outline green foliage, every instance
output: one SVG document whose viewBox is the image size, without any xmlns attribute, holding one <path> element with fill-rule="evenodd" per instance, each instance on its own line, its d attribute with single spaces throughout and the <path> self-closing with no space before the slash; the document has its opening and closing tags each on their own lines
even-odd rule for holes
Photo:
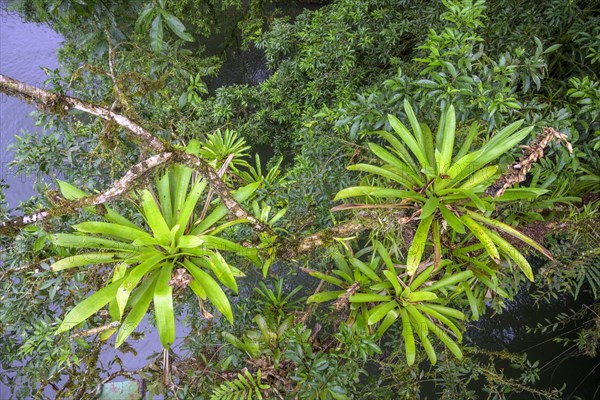
<svg viewBox="0 0 600 400">
<path fill-rule="evenodd" d="M 564 220 L 572 222 L 572 227 L 566 232 L 558 232 L 548 237 L 553 247 L 557 262 L 544 268 L 540 275 L 543 284 L 534 295 L 538 300 L 550 301 L 550 299 L 555 298 L 561 293 L 570 293 L 574 298 L 578 298 L 583 292 L 590 292 L 596 301 L 600 292 L 600 271 L 599 267 L 600 257 L 599 249 L 594 245 L 600 240 L 598 229 L 598 201 L 588 204 L 580 209 L 572 208 Z"/>
<path fill-rule="evenodd" d="M 429 266 L 413 277 L 405 273 L 400 275 L 386 250 L 380 242 L 376 242 L 374 251 L 368 264 L 355 257 L 344 258 L 339 254 L 333 256 L 337 266 L 333 272 L 338 278 L 315 271 L 310 271 L 311 275 L 341 288 L 342 290 L 322 292 L 309 297 L 308 302 L 321 302 L 338 298 L 336 308 L 350 306 L 349 324 L 355 322 L 363 329 L 379 326 L 374 332 L 376 337 L 380 337 L 397 321 L 402 324 L 402 333 L 406 350 L 407 365 L 412 365 L 415 361 L 416 349 L 414 332 L 418 336 L 432 364 L 436 364 L 437 356 L 429 338 L 429 332 L 433 332 L 457 358 L 462 358 L 462 353 L 456 343 L 445 331 L 451 332 L 460 342 L 462 338 L 461 330 L 457 326 L 457 320 L 465 320 L 463 312 L 445 306 L 448 301 L 446 293 L 451 293 L 460 288 L 460 284 L 473 276 L 472 271 L 466 271 L 434 281 L 432 276 L 436 273 L 434 266 Z"/>
<path fill-rule="evenodd" d="M 174 15 L 168 12 L 165 8 L 166 4 L 165 0 L 160 1 L 147 4 L 140 13 L 138 18 L 135 23 L 135 31 L 139 33 L 149 31 L 151 47 L 154 52 L 159 53 L 163 45 L 163 25 L 167 25 L 170 30 L 181 39 L 190 42 L 194 40 L 192 36 L 184 30 L 186 29 L 183 23 Z"/>
<path fill-rule="evenodd" d="M 140 323 L 153 301 L 158 331 L 163 347 L 169 348 L 175 337 L 175 330 L 172 286 L 181 287 L 189 286 L 202 301 L 208 299 L 232 323 L 233 315 L 228 298 L 215 279 L 207 271 L 211 272 L 221 283 L 232 291 L 237 292 L 236 276 L 243 275 L 238 269 L 229 265 L 219 252 L 230 251 L 259 263 L 256 252 L 216 235 L 226 227 L 243 222 L 233 221 L 221 226 L 214 225 L 227 214 L 225 207 L 220 206 L 204 217 L 196 218 L 194 211 L 206 186 L 206 181 L 192 179 L 192 169 L 177 165 L 168 169 L 156 182 L 157 195 L 147 189 L 142 190 L 135 198 L 139 203 L 139 210 L 150 230 L 138 226 L 110 209 L 104 216 L 109 222 L 85 222 L 73 226 L 79 234 L 56 234 L 52 236 L 53 243 L 59 246 L 77 249 L 94 249 L 95 252 L 80 253 L 55 262 L 51 267 L 56 271 L 93 264 L 115 264 L 111 281 L 108 285 L 80 303 L 66 315 L 56 333 L 61 333 L 76 326 L 108 304 L 113 321 L 123 321 L 117 335 L 116 346 L 121 345 Z M 238 190 L 234 196 L 239 202 L 252 195 L 258 185 L 252 184 Z M 62 181 L 62 194 L 71 198 L 73 193 L 83 194 Z M 188 151 L 195 155 L 201 152 L 199 141 L 188 145 Z"/>
<path fill-rule="evenodd" d="M 269 389 L 271 386 L 262 383 L 261 371 L 259 369 L 256 374 L 256 378 L 245 369 L 243 373 L 239 373 L 235 379 L 224 383 L 213 391 L 213 395 L 209 399 L 214 400 L 228 399 L 229 400 L 238 400 L 263 399 L 262 391 Z"/>
<path fill-rule="evenodd" d="M 445 252 L 442 246 L 443 236 L 449 236 L 451 242 L 469 244 L 469 252 L 483 248 L 493 262 L 500 264 L 500 254 L 516 263 L 529 280 L 534 280 L 531 267 L 523 255 L 503 238 L 481 223 L 515 237 L 534 247 L 550 258 L 550 253 L 534 241 L 506 224 L 489 217 L 498 202 L 513 201 L 537 196 L 545 191 L 533 188 L 508 189 L 499 197 L 493 198 L 488 194 L 490 185 L 498 179 L 498 167 L 490 164 L 509 151 L 529 134 L 531 127 L 518 130 L 523 121 L 518 121 L 499 131 L 479 149 L 471 151 L 470 146 L 478 133 L 476 126 L 456 153 L 454 145 L 456 126 L 454 108 L 450 105 L 441 119 L 435 140 L 428 126 L 419 123 L 409 103 L 405 101 L 404 108 L 412 128 L 412 134 L 394 115 L 388 117 L 396 135 L 383 131 L 375 133 L 387 141 L 388 147 L 384 148 L 374 143 L 368 144 L 371 151 L 385 164 L 381 167 L 370 164 L 357 164 L 348 168 L 377 176 L 382 184 L 351 187 L 338 192 L 334 200 L 366 196 L 367 202 L 374 201 L 373 208 L 379 207 L 408 209 L 409 221 L 419 215 L 419 223 L 407 254 L 406 267 L 408 275 L 413 275 L 419 266 L 426 248 L 430 231 L 432 232 L 435 265 L 438 266 Z M 469 258 L 464 250 L 461 257 Z M 389 202 L 401 197 L 402 201 Z M 474 245 L 469 237 L 477 241 Z M 361 207 L 352 205 L 344 208 Z M 461 237 L 468 232 L 470 236 Z"/>
</svg>

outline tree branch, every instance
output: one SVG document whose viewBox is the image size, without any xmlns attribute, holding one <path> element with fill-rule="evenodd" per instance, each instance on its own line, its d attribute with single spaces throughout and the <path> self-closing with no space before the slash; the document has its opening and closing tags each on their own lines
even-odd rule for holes
<svg viewBox="0 0 600 400">
<path fill-rule="evenodd" d="M 71 97 L 54 93 L 43 89 L 32 86 L 14 79 L 0 73 L 0 91 L 29 102 L 33 102 L 42 108 L 56 114 L 63 114 L 72 109 L 80 110 L 99 117 L 107 121 L 111 121 L 133 133 L 140 141 L 141 146 L 152 149 L 155 152 L 163 152 L 167 150 L 167 145 L 144 128 L 130 119 L 122 115 L 105 108 Z"/>
<path fill-rule="evenodd" d="M 256 230 L 261 231 L 265 230 L 265 226 L 243 209 L 232 196 L 230 192 L 216 171 L 203 159 L 187 153 L 183 151 L 176 151 L 177 161 L 182 163 L 198 171 L 209 183 L 213 191 L 218 194 L 221 200 L 228 210 L 237 218 L 250 220 Z"/>
<path fill-rule="evenodd" d="M 174 153 L 166 152 L 151 157 L 135 165 L 130 169 L 126 173 L 122 178 L 112 184 L 109 189 L 99 194 L 90 196 L 75 200 L 61 200 L 51 209 L 43 210 L 31 215 L 18 217 L 0 224 L 0 236 L 12 236 L 17 234 L 22 227 L 53 217 L 69 214 L 74 212 L 79 209 L 84 207 L 100 205 L 121 195 L 130 191 L 133 184 L 153 169 L 174 159 Z"/>
<path fill-rule="evenodd" d="M 354 219 L 302 238 L 292 243 L 286 243 L 280 249 L 280 256 L 285 259 L 291 260 L 296 258 L 301 255 L 312 252 L 315 248 L 331 245 L 334 239 L 352 236 L 360 233 L 366 230 L 374 229 L 377 225 L 377 221 L 372 219 L 362 219 Z"/>
<path fill-rule="evenodd" d="M 64 114 L 73 108 L 113 122 L 132 133 L 139 139 L 140 146 L 153 152 L 164 152 L 168 151 L 176 155 L 177 160 L 197 170 L 206 180 L 213 191 L 219 196 L 226 207 L 235 217 L 249 220 L 259 232 L 267 228 L 244 210 L 232 196 L 230 192 L 216 171 L 203 159 L 174 148 L 156 137 L 140 125 L 128 118 L 111 110 L 71 97 L 54 93 L 19 81 L 0 73 L 0 91 L 36 104 L 40 107 L 56 114 Z M 6 222 L 0 225 L 0 234 L 11 226 L 16 229 L 48 217 L 46 210 L 33 215 Z"/>
</svg>

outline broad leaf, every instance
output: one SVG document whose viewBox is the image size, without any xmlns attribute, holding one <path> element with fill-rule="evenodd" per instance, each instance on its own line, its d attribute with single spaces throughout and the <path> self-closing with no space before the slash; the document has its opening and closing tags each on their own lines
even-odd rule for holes
<svg viewBox="0 0 600 400">
<path fill-rule="evenodd" d="M 52 264 L 51 269 L 56 272 L 75 267 L 85 266 L 91 264 L 98 264 L 113 263 L 121 261 L 127 257 L 130 253 L 120 253 L 109 252 L 105 253 L 88 253 L 71 256 L 62 259 Z"/>
<path fill-rule="evenodd" d="M 89 222 L 85 222 L 74 225 L 73 228 L 80 232 L 88 233 L 101 234 L 115 237 L 120 239 L 124 239 L 132 242 L 139 238 L 151 238 L 151 236 L 146 232 L 140 229 L 113 223 L 91 221 Z"/>
<path fill-rule="evenodd" d="M 421 259 L 425 249 L 430 228 L 434 216 L 430 216 L 427 218 L 421 219 L 418 227 L 414 235 L 412 243 L 408 251 L 407 260 L 407 271 L 408 275 L 413 275 L 416 271 L 421 261 Z"/>
<path fill-rule="evenodd" d="M 186 268 L 202 288 L 214 306 L 228 319 L 230 323 L 233 323 L 233 315 L 230 303 L 227 297 L 216 281 L 209 275 L 201 269 L 189 261 L 185 259 L 184 264 Z"/>
<path fill-rule="evenodd" d="M 409 366 L 414 364 L 416 353 L 415 343 L 413 334 L 412 325 L 409 319 L 407 312 L 403 307 L 400 310 L 402 321 L 403 328 L 402 333 L 404 339 L 405 345 L 406 356 L 407 362 Z"/>
<path fill-rule="evenodd" d="M 394 130 L 401 138 L 406 144 L 416 157 L 419 162 L 423 168 L 431 168 L 428 162 L 423 149 L 418 144 L 413 136 L 408 130 L 395 116 L 388 114 L 388 120 L 390 124 Z"/>
<path fill-rule="evenodd" d="M 190 42 L 194 40 L 192 36 L 189 33 L 185 32 L 185 26 L 178 18 L 171 14 L 165 13 L 165 21 L 171 30 L 178 36 L 182 39 L 186 41 L 190 41 Z"/>
<path fill-rule="evenodd" d="M 490 257 L 497 263 L 499 263 L 499 254 L 497 249 L 492 240 L 484 228 L 466 215 L 462 215 L 461 220 L 469 229 L 475 236 L 483 245 Z"/>
<path fill-rule="evenodd" d="M 137 327 L 143 319 L 147 312 L 154 295 L 155 284 L 158 274 L 157 274 L 146 281 L 137 289 L 135 303 L 132 298 L 132 305 L 131 309 L 124 320 L 117 334 L 115 341 L 115 348 L 118 348 L 131 334 Z"/>
<path fill-rule="evenodd" d="M 145 189 L 142 192 L 142 205 L 144 213 L 144 216 L 154 235 L 163 245 L 168 245 L 170 241 L 170 230 L 153 196 L 149 190 Z"/>
<path fill-rule="evenodd" d="M 382 303 L 371 309 L 369 312 L 368 324 L 373 325 L 377 323 L 382 319 L 392 310 L 398 307 L 398 303 L 394 300 L 393 300 L 386 303 Z"/>
<path fill-rule="evenodd" d="M 161 15 L 157 15 L 154 19 L 152 23 L 150 31 L 151 47 L 154 52 L 158 53 L 161 51 L 163 43 L 163 27 Z"/>
</svg>

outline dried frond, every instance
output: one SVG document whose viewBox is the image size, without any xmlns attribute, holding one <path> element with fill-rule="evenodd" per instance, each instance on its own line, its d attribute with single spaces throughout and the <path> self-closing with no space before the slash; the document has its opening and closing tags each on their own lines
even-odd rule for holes
<svg viewBox="0 0 600 400">
<path fill-rule="evenodd" d="M 355 282 L 347 289 L 345 294 L 338 299 L 335 304 L 335 307 L 338 311 L 348 307 L 349 303 L 349 297 L 355 294 L 360 288 L 360 284 L 359 282 Z"/>
<path fill-rule="evenodd" d="M 499 197 L 509 188 L 516 184 L 525 180 L 527 174 L 538 160 L 544 156 L 544 150 L 548 145 L 552 141 L 559 143 L 563 143 L 571 154 L 573 150 L 571 143 L 567 140 L 567 136 L 559 132 L 552 128 L 544 128 L 543 133 L 537 136 L 535 140 L 529 145 L 525 145 L 521 146 L 523 150 L 523 155 L 519 160 L 508 167 L 508 171 L 501 176 L 486 192 L 493 197 Z"/>
<path fill-rule="evenodd" d="M 191 275 L 183 268 L 178 268 L 173 276 L 169 282 L 169 285 L 176 289 L 183 288 L 187 287 L 193 280 Z"/>
</svg>

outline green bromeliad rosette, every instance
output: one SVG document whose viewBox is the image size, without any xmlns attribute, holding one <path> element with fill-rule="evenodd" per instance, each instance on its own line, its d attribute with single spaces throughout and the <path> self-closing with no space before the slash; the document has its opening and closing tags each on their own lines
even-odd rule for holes
<svg viewBox="0 0 600 400">
<path fill-rule="evenodd" d="M 104 264 L 113 268 L 112 277 L 106 286 L 88 297 L 67 313 L 56 333 L 64 332 L 81 323 L 108 304 L 112 320 L 121 322 L 116 338 L 116 347 L 120 346 L 139 324 L 153 303 L 157 326 L 162 346 L 169 349 L 175 338 L 175 323 L 173 305 L 173 280 L 189 273 L 186 284 L 203 301 L 208 299 L 231 323 L 233 315 L 229 300 L 221 285 L 237 293 L 236 277 L 243 276 L 241 271 L 229 264 L 223 256 L 222 252 L 232 252 L 260 265 L 257 248 L 248 248 L 219 236 L 223 229 L 246 222 L 243 218 L 218 224 L 229 212 L 222 203 L 205 215 L 205 210 L 200 211 L 197 206 L 201 200 L 206 199 L 207 182 L 195 176 L 193 170 L 183 165 L 172 165 L 157 178 L 153 189 L 143 189 L 132 195 L 145 224 L 138 225 L 107 207 L 107 212 L 102 216 L 105 221 L 89 221 L 72 226 L 77 233 L 59 233 L 52 236 L 53 242 L 59 246 L 77 249 L 77 254 L 57 261 L 51 267 L 55 271 L 95 264 Z M 237 189 L 233 195 L 235 201 L 242 202 L 250 198 L 262 183 L 255 182 Z M 59 182 L 63 195 L 70 199 L 86 196 L 86 193 L 64 182 Z M 200 148 L 200 142 L 192 141 L 187 148 L 188 152 L 196 155 L 209 150 Z M 116 328 L 105 333 L 104 338 L 115 332 Z"/>
<path fill-rule="evenodd" d="M 495 211 L 506 202 L 530 199 L 547 191 L 535 188 L 507 188 L 501 196 L 493 197 L 487 192 L 500 175 L 500 167 L 492 163 L 510 151 L 529 135 L 533 128 L 521 128 L 523 121 L 518 121 L 497 132 L 477 149 L 471 148 L 479 133 L 477 125 L 473 126 L 459 146 L 455 146 L 456 126 L 454 107 L 449 106 L 443 114 L 436 135 L 425 125 L 418 122 L 409 103 L 405 101 L 403 107 L 413 132 L 395 117 L 388 115 L 393 132 L 379 131 L 372 133 L 387 143 L 385 147 L 371 142 L 367 146 L 380 161 L 377 165 L 364 163 L 352 165 L 347 169 L 367 173 L 365 179 L 369 184 L 347 188 L 338 192 L 334 200 L 353 199 L 353 203 L 335 207 L 333 211 L 370 208 L 386 210 L 386 218 L 394 218 L 412 234 L 404 260 L 392 262 L 385 245 L 374 239 L 370 261 L 366 262 L 354 255 L 346 259 L 340 255 L 335 257 L 336 267 L 330 275 L 314 271 L 310 274 L 343 289 L 315 294 L 308 300 L 316 302 L 345 299 L 351 306 L 350 322 L 357 322 L 374 330 L 380 336 L 397 320 L 401 320 L 408 362 L 412 364 L 415 358 L 415 331 L 432 362 L 437 360 L 427 333 L 432 331 L 458 358 L 462 354 L 450 334 L 461 340 L 455 321 L 466 318 L 463 313 L 450 307 L 458 299 L 464 298 L 471 308 L 473 319 L 478 319 L 491 292 L 505 299 L 509 295 L 502 289 L 499 278 L 515 265 L 529 280 L 533 280 L 532 268 L 526 258 L 507 238 L 522 241 L 551 258 L 551 253 L 533 240 L 512 227 L 494 218 Z M 414 228 L 406 224 L 414 221 Z"/>
</svg>

